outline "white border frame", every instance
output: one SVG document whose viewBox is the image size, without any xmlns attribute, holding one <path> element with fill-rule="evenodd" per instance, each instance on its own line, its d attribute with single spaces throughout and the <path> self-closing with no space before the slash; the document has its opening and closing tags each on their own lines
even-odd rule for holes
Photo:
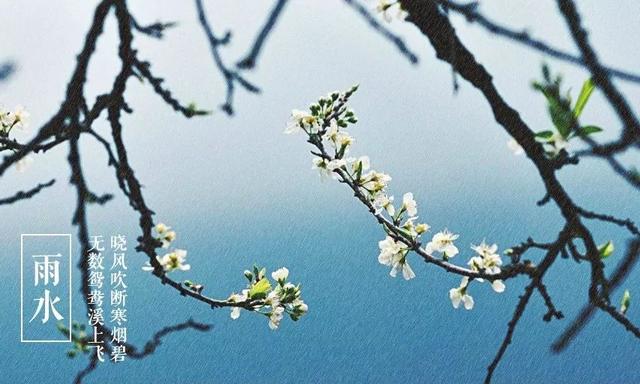
<svg viewBox="0 0 640 384">
<path fill-rule="evenodd" d="M 67 343 L 72 342 L 72 285 L 72 234 L 21 234 L 20 239 L 20 333 L 21 343 Z M 24 306 L 23 302 L 24 298 L 24 272 L 23 249 L 24 237 L 67 237 L 69 241 L 69 319 L 69 323 L 68 327 L 69 331 L 69 336 L 68 340 L 32 340 L 24 338 Z"/>
</svg>

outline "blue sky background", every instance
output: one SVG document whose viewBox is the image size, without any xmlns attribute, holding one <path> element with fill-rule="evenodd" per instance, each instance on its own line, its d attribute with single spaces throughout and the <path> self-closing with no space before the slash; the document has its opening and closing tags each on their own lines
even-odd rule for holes
<svg viewBox="0 0 640 384">
<path fill-rule="evenodd" d="M 410 25 L 395 20 L 390 26 L 420 55 L 420 65 L 412 66 L 341 1 L 297 1 L 290 2 L 250 78 L 264 90 L 258 97 L 238 91 L 233 119 L 218 112 L 209 117 L 187 120 L 171 111 L 146 85 L 130 80 L 127 100 L 136 112 L 123 119 L 130 158 L 157 219 L 173 226 L 179 234 L 175 246 L 187 249 L 192 271 L 181 276 L 205 283 L 207 294 L 222 297 L 244 286 L 243 270 L 257 261 L 271 269 L 287 265 L 294 281 L 300 281 L 311 312 L 297 324 L 285 320 L 278 332 L 269 331 L 265 319 L 246 313 L 232 322 L 227 310 L 215 311 L 177 295 L 140 270 L 146 257 L 129 253 L 129 338 L 136 344 L 146 341 L 157 328 L 192 318 L 214 324 L 214 331 L 205 334 L 187 331 L 167 337 L 155 355 L 141 361 L 102 365 L 86 382 L 118 380 L 122 382 L 197 383 L 264 381 L 301 382 L 480 382 L 501 340 L 525 281 L 510 281 L 504 294 L 497 296 L 486 286 L 472 286 L 476 307 L 472 312 L 452 309 L 447 293 L 459 279 L 411 258 L 417 278 L 409 282 L 388 277 L 388 269 L 377 263 L 377 242 L 384 234 L 341 184 L 321 181 L 311 168 L 305 139 L 281 134 L 291 109 L 304 107 L 324 93 L 359 83 L 360 90 L 352 102 L 361 122 L 350 131 L 357 139 L 352 153 L 370 155 L 374 167 L 393 175 L 391 190 L 398 197 L 411 190 L 417 198 L 421 217 L 437 231 L 446 227 L 460 234 L 461 264 L 470 256 L 469 244 L 487 239 L 504 249 L 531 236 L 541 241 L 553 240 L 562 223 L 555 207 L 535 207 L 545 191 L 533 166 L 525 157 L 514 157 L 505 146 L 508 136 L 495 122 L 484 99 L 463 80 L 457 96 L 452 93 L 450 68 L 437 60 L 425 37 Z M 540 297 L 534 297 L 495 376 L 495 383 L 640 381 L 638 343 L 604 315 L 597 317 L 563 355 L 550 355 L 549 346 L 587 299 L 588 266 L 561 260 L 549 272 L 546 285 L 568 319 L 543 324 L 544 307 Z M 57 185 L 30 201 L 3 208 L 0 257 L 4 296 L 0 296 L 0 340 L 5 350 L 1 382 L 69 382 L 85 360 L 65 358 L 66 345 L 36 345 L 19 343 L 19 233 L 77 233 L 70 223 L 76 194 L 69 186 L 66 146 L 37 157 L 27 173 L 8 172 L 0 186 L 1 197 L 56 177 Z M 18 137 L 27 139 L 59 106 L 94 9 L 94 2 L 3 2 L 3 47 L 0 59 L 14 59 L 19 69 L 9 82 L 0 84 L 0 102 L 5 105 L 24 104 L 32 115 L 32 130 Z M 133 44 L 179 98 L 215 110 L 224 98 L 224 84 L 214 66 L 192 2 L 131 2 L 131 10 L 140 23 L 174 20 L 180 23 L 161 42 L 138 35 Z M 550 127 L 543 100 L 528 84 L 539 75 L 543 55 L 494 37 L 454 16 L 460 37 L 492 74 L 501 93 L 535 131 Z M 580 2 L 579 7 L 603 62 L 634 70 L 639 58 L 638 26 L 639 2 Z M 639 220 L 638 195 L 599 161 L 589 160 L 563 170 L 559 177 L 579 205 Z M 124 233 L 133 241 L 138 234 L 137 218 L 120 194 L 102 149 L 86 138 L 81 147 L 91 189 L 119 196 L 105 207 L 90 207 L 91 231 L 99 234 Z M 564 49 L 575 51 L 553 1 L 532 2 L 503 0 L 482 3 L 482 11 L 509 25 L 522 27 Z M 233 43 L 222 51 L 229 64 L 244 55 L 272 2 L 240 1 L 205 1 L 215 31 L 233 30 Z M 111 17 L 91 65 L 87 93 L 93 96 L 110 86 L 117 67 L 115 21 Z M 617 137 L 619 123 L 599 92 L 595 92 L 582 121 L 607 128 L 602 138 Z M 560 71 L 576 94 L 587 74 L 583 69 L 547 59 L 554 71 Z M 593 223 L 595 237 L 602 242 L 612 238 L 621 250 L 625 234 L 614 227 Z M 618 83 L 633 106 L 640 96 L 639 87 Z M 634 271 L 624 285 L 635 291 L 640 273 Z M 618 252 L 606 262 L 610 270 L 622 254 Z M 628 315 L 635 321 L 640 320 L 633 304 Z M 75 314 L 81 314 L 82 302 L 74 301 Z M 96 127 L 106 132 L 104 121 Z"/>
</svg>

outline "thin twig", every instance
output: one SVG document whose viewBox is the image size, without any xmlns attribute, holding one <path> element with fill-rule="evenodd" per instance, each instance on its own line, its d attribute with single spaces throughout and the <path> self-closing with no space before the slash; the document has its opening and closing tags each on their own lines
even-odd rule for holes
<svg viewBox="0 0 640 384">
<path fill-rule="evenodd" d="M 6 198 L 0 199 L 0 205 L 5 205 L 12 204 L 18 201 L 32 198 L 34 196 L 40 192 L 44 189 L 51 186 L 55 183 L 55 179 L 51 179 L 51 180 L 45 183 L 40 183 L 35 187 L 29 190 L 21 191 L 18 192 L 12 196 Z"/>
<path fill-rule="evenodd" d="M 270 12 L 268 17 L 265 23 L 260 30 L 254 41 L 248 54 L 244 58 L 237 62 L 236 66 L 241 69 L 252 69 L 256 67 L 257 59 L 265 43 L 267 38 L 271 33 L 282 13 L 288 0 L 277 0 L 276 4 Z"/>
<path fill-rule="evenodd" d="M 413 64 L 417 64 L 419 60 L 416 54 L 411 50 L 409 48 L 401 37 L 395 34 L 382 24 L 378 20 L 374 15 L 372 15 L 368 8 L 357 0 L 344 0 L 344 2 L 359 14 L 369 25 L 372 29 L 394 45 L 395 45 L 399 52 Z"/>
</svg>

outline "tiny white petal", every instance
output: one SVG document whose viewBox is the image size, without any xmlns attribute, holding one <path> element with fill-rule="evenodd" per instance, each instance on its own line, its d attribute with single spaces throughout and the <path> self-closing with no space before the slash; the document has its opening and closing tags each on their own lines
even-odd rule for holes
<svg viewBox="0 0 640 384">
<path fill-rule="evenodd" d="M 506 288 L 505 285 L 502 280 L 496 280 L 492 282 L 492 287 L 495 292 L 500 293 L 504 292 L 505 288 Z"/>
</svg>

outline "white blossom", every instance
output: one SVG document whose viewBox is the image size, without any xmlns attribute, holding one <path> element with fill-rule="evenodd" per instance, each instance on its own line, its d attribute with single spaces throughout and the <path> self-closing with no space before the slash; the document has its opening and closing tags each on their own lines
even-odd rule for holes
<svg viewBox="0 0 640 384">
<path fill-rule="evenodd" d="M 373 200 L 386 188 L 391 179 L 390 175 L 372 170 L 361 178 L 361 187 L 372 196 Z"/>
<path fill-rule="evenodd" d="M 503 281 L 498 279 L 499 280 L 495 280 L 491 283 L 492 287 L 492 288 L 495 292 L 500 293 L 504 292 L 505 288 L 506 288 L 504 283 Z"/>
<path fill-rule="evenodd" d="M 408 14 L 402 7 L 400 1 L 379 0 L 376 8 L 376 12 L 381 13 L 383 17 L 386 22 L 391 22 L 392 18 L 389 11 L 392 7 L 397 7 L 397 18 L 401 20 L 405 20 Z"/>
<path fill-rule="evenodd" d="M 303 129 L 310 133 L 314 133 L 318 131 L 320 126 L 318 119 L 314 116 L 304 111 L 296 110 L 292 110 L 291 117 L 285 129 L 284 133 L 289 134 L 293 134 L 298 132 Z"/>
<path fill-rule="evenodd" d="M 461 302 L 463 303 L 465 309 L 469 310 L 473 309 L 474 303 L 473 297 L 468 294 L 467 291 L 469 280 L 466 276 L 462 278 L 461 285 L 457 288 L 452 288 L 449 292 L 449 296 L 453 306 L 456 309 L 458 309 Z"/>
<path fill-rule="evenodd" d="M 498 253 L 498 247 L 496 244 L 488 245 L 483 241 L 480 245 L 470 247 L 475 251 L 477 255 L 471 258 L 468 263 L 469 268 L 477 272 L 483 272 L 487 274 L 497 274 L 501 271 L 500 267 L 502 263 L 501 257 Z M 498 279 L 491 282 L 492 289 L 498 293 L 502 293 L 506 289 L 504 282 Z M 481 278 L 475 279 L 481 283 L 485 280 Z"/>
<path fill-rule="evenodd" d="M 312 169 L 317 169 L 320 174 L 322 180 L 330 177 L 335 179 L 338 176 L 333 171 L 346 165 L 347 163 L 345 159 L 335 159 L 328 161 L 323 158 L 315 157 L 312 161 Z"/>
<path fill-rule="evenodd" d="M 392 237 L 388 236 L 385 239 L 379 242 L 380 253 L 378 257 L 379 263 L 391 267 L 390 276 L 396 277 L 398 272 L 401 271 L 405 280 L 409 280 L 415 277 L 415 274 L 406 260 L 407 246 L 400 242 L 396 242 Z"/>
<path fill-rule="evenodd" d="M 390 266 L 395 255 L 403 252 L 403 247 L 401 243 L 397 242 L 391 237 L 387 236 L 386 238 L 378 243 L 380 251 L 378 259 L 379 263 L 385 265 Z"/>
<path fill-rule="evenodd" d="M 164 235 L 161 240 L 162 244 L 162 248 L 168 248 L 173 241 L 175 240 L 176 236 L 176 232 L 174 231 L 167 231 Z"/>
<path fill-rule="evenodd" d="M 162 267 L 165 272 L 171 272 L 175 270 L 179 270 L 184 271 L 190 270 L 191 266 L 189 264 L 185 264 L 186 260 L 187 251 L 185 250 L 177 249 L 173 251 L 168 253 L 161 257 L 156 256 L 156 258 Z M 153 268 L 148 261 L 147 264 L 141 268 L 146 271 L 153 271 Z"/>
<path fill-rule="evenodd" d="M 306 303 L 301 299 L 297 298 L 292 302 L 292 306 L 294 309 L 294 311 L 296 311 L 300 312 L 304 314 L 304 313 L 308 312 L 308 307 Z"/>
<path fill-rule="evenodd" d="M 161 242 L 161 248 L 169 248 L 170 244 L 176 239 L 176 232 L 170 229 L 172 228 L 170 227 L 163 223 L 159 223 L 154 226 L 154 230 L 158 233 L 159 237 L 156 238 Z"/>
<path fill-rule="evenodd" d="M 385 194 L 380 194 L 373 200 L 373 205 L 376 209 L 378 214 L 383 208 L 390 216 L 395 216 L 395 209 L 393 205 L 394 196 L 388 196 Z"/>
<path fill-rule="evenodd" d="M 555 155 L 559 154 L 562 149 L 566 149 L 568 147 L 569 143 L 559 132 L 555 132 L 551 138 L 550 138 L 549 142 L 551 145 L 553 154 Z"/>
<path fill-rule="evenodd" d="M 279 306 L 274 308 L 273 307 L 269 318 L 269 325 L 270 329 L 275 330 L 278 328 L 283 317 L 283 314 L 286 308 Z"/>
<path fill-rule="evenodd" d="M 312 159 L 312 169 L 317 169 L 320 175 L 322 180 L 324 180 L 331 177 L 334 177 L 333 172 L 328 167 L 329 161 L 326 161 L 328 160 L 321 158 L 317 157 Z"/>
<path fill-rule="evenodd" d="M 414 272 L 408 263 L 405 254 L 405 256 L 394 261 L 390 272 L 390 276 L 396 277 L 398 271 L 401 270 L 404 279 L 409 280 L 415 278 L 416 276 Z"/>
<path fill-rule="evenodd" d="M 430 228 L 431 227 L 427 224 L 425 223 L 421 223 L 415 226 L 415 230 L 417 234 L 421 234 L 427 232 Z"/>
<path fill-rule="evenodd" d="M 10 111 L 1 110 L 0 114 L 1 112 L 0 118 L 0 122 L 3 126 L 3 128 L 7 128 L 12 127 L 16 119 L 15 114 Z"/>
<path fill-rule="evenodd" d="M 370 167 L 370 160 L 368 156 L 360 156 L 358 159 L 353 161 L 352 168 L 355 173 L 358 169 L 361 172 L 368 170 Z"/>
<path fill-rule="evenodd" d="M 158 223 L 154 228 L 157 233 L 159 234 L 163 234 L 168 231 L 171 227 L 170 227 L 163 223 Z"/>
<path fill-rule="evenodd" d="M 17 105 L 15 109 L 13 113 L 13 114 L 15 121 L 15 126 L 19 128 L 23 128 L 23 129 L 28 127 L 28 120 L 30 115 L 21 105 Z"/>
<path fill-rule="evenodd" d="M 289 271 L 286 267 L 283 267 L 271 273 L 272 278 L 278 282 L 278 283 L 283 284 L 284 282 L 288 277 Z"/>
<path fill-rule="evenodd" d="M 244 289 L 241 294 L 237 294 L 233 293 L 233 294 L 229 296 L 228 301 L 235 303 L 238 303 L 246 301 L 248 297 L 248 290 Z M 231 310 L 230 315 L 231 319 L 235 320 L 238 319 L 241 313 L 241 308 L 239 307 L 232 307 Z"/>
<path fill-rule="evenodd" d="M 443 231 L 439 232 L 434 235 L 431 241 L 426 244 L 425 251 L 426 253 L 431 254 L 434 252 L 439 252 L 443 254 L 446 258 L 451 258 L 458 254 L 458 248 L 452 243 L 460 236 L 450 232 L 446 229 Z"/>
<path fill-rule="evenodd" d="M 336 148 L 340 149 L 341 148 L 350 146 L 353 142 L 354 140 L 355 139 L 346 132 L 342 131 L 337 134 L 335 141 L 336 147 Z"/>
<path fill-rule="evenodd" d="M 469 265 L 473 268 L 479 268 L 476 270 L 484 270 L 485 273 L 490 274 L 498 274 L 501 270 L 502 261 L 501 257 L 498 253 L 498 247 L 496 244 L 488 245 L 483 241 L 480 245 L 470 247 L 479 255 L 470 259 Z"/>
<path fill-rule="evenodd" d="M 417 204 L 411 192 L 410 192 L 403 194 L 403 203 L 402 207 L 405 209 L 409 216 L 416 216 L 417 214 Z"/>
</svg>

